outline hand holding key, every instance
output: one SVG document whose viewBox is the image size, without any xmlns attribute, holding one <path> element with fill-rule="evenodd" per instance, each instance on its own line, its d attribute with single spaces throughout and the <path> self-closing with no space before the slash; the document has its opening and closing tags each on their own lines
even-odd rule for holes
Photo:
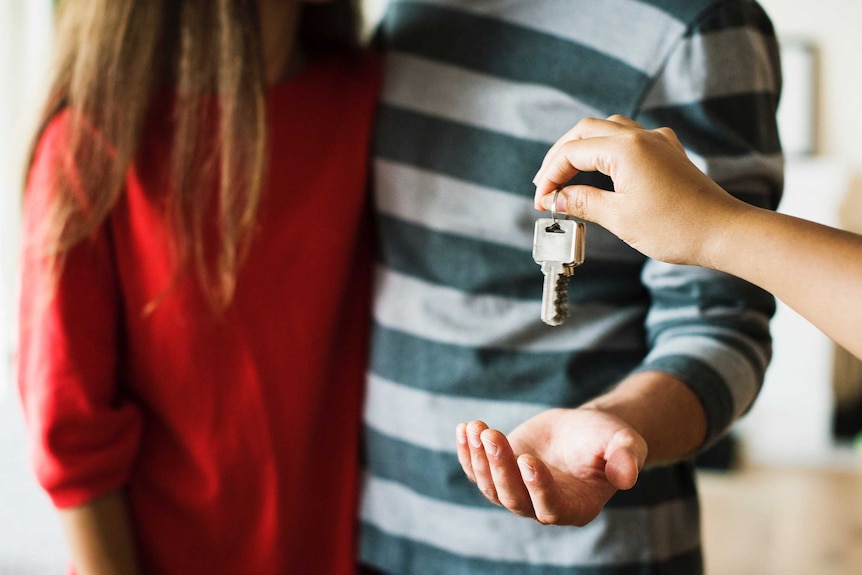
<svg viewBox="0 0 862 575">
<path fill-rule="evenodd" d="M 705 175 L 688 159 L 682 146 L 673 131 L 668 128 L 648 130 L 632 120 L 619 115 L 603 120 L 589 118 L 581 121 L 550 148 L 534 181 L 536 187 L 535 204 L 538 209 L 551 209 L 600 224 L 636 249 L 653 258 L 672 263 L 711 265 L 715 251 L 729 220 L 752 208 L 729 195 Z M 615 191 L 611 192 L 585 185 L 563 185 L 580 171 L 598 171 L 613 179 Z"/>
</svg>

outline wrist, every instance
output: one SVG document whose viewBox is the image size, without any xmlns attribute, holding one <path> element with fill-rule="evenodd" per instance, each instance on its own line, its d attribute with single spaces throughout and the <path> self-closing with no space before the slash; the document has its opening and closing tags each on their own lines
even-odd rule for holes
<svg viewBox="0 0 862 575">
<path fill-rule="evenodd" d="M 705 439 L 707 426 L 705 411 L 700 401 L 690 388 L 678 378 L 664 372 L 648 371 L 630 375 L 611 391 L 584 404 L 582 408 L 598 410 L 618 418 L 640 435 L 646 442 L 648 450 L 647 462 L 651 464 L 673 462 L 689 456 L 699 448 Z"/>
</svg>

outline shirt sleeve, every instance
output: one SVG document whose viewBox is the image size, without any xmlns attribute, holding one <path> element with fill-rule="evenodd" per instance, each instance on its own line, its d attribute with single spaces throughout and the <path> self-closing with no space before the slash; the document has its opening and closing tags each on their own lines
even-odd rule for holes
<svg viewBox="0 0 862 575">
<path fill-rule="evenodd" d="M 648 127 L 669 126 L 675 130 L 692 160 L 708 175 L 736 197 L 755 205 L 771 209 L 777 207 L 783 185 L 783 158 L 779 143 L 776 114 L 781 85 L 778 47 L 770 20 L 755 2 L 736 0 L 715 3 L 713 8 L 698 18 L 678 41 L 645 96 L 636 119 Z M 773 296 L 740 279 L 705 268 L 674 265 L 648 259 L 641 278 L 653 297 L 646 324 L 651 350 L 639 369 L 665 371 L 683 380 L 699 396 L 708 417 L 707 444 L 717 439 L 752 403 L 759 392 L 771 354 L 769 320 L 776 308 Z"/>
<path fill-rule="evenodd" d="M 57 507 L 75 506 L 118 488 L 127 483 L 139 441 L 141 425 L 139 409 L 123 394 L 119 381 L 120 365 L 120 297 L 113 250 L 107 225 L 71 250 L 56 281 L 51 280 L 44 233 L 53 195 L 55 176 L 75 184 L 77 175 L 70 162 L 56 161 L 63 153 L 69 113 L 61 113 L 47 126 L 34 157 L 24 198 L 22 272 L 19 327 L 18 382 L 25 420 L 30 438 L 31 459 L 38 479 Z"/>
</svg>

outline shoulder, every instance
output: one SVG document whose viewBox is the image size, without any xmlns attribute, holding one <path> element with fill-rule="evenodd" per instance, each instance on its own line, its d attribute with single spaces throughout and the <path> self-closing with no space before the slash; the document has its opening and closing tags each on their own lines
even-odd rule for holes
<svg viewBox="0 0 862 575">
<path fill-rule="evenodd" d="M 95 124 L 85 115 L 70 107 L 62 107 L 47 117 L 35 134 L 29 171 L 48 169 L 51 166 L 60 166 L 71 169 L 73 160 L 71 151 L 74 146 L 85 148 L 89 154 L 101 154 L 107 160 L 112 159 L 116 152 L 115 146 L 109 142 Z M 62 164 L 54 164 L 58 160 L 63 160 Z"/>
<path fill-rule="evenodd" d="M 320 57 L 315 64 L 320 70 L 332 80 L 342 84 L 347 83 L 352 88 L 376 92 L 381 82 L 383 68 L 382 63 L 382 54 L 369 50 L 359 50 L 355 51 L 333 53 Z"/>
<path fill-rule="evenodd" d="M 380 54 L 368 51 L 350 51 L 318 56 L 310 65 L 306 75 L 298 84 L 300 91 L 312 96 L 319 104 L 342 109 L 342 120 L 349 116 L 358 118 L 370 116 L 376 106 L 382 82 L 382 60 Z"/>
<path fill-rule="evenodd" d="M 32 190 L 50 190 L 56 174 L 58 170 L 71 168 L 71 158 L 67 154 L 73 128 L 73 119 L 74 113 L 68 108 L 63 108 L 48 117 L 35 134 L 27 174 L 26 190 L 28 194 L 33 194 Z"/>
<path fill-rule="evenodd" d="M 703 31 L 717 31 L 723 28 L 728 28 L 744 26 L 753 26 L 772 33 L 772 24 L 767 14 L 757 1 L 751 0 L 642 0 L 642 3 L 650 6 L 664 13 L 683 24 L 688 29 L 697 29 Z"/>
<path fill-rule="evenodd" d="M 64 148 L 68 142 L 72 121 L 72 111 L 68 108 L 62 108 L 48 117 L 35 134 L 30 169 L 44 168 L 46 159 L 56 157 L 57 153 Z"/>
</svg>

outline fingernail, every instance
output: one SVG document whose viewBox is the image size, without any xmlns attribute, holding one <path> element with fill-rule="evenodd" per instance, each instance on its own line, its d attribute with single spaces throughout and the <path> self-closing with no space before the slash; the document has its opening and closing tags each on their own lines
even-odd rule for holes
<svg viewBox="0 0 862 575">
<path fill-rule="evenodd" d="M 531 180 L 533 184 L 536 184 L 539 179 L 543 169 L 541 166 L 538 171 L 536 173 Z"/>
<path fill-rule="evenodd" d="M 456 429 L 456 439 L 459 444 L 463 445 L 467 443 L 466 434 L 465 430 L 467 426 L 463 423 L 458 425 Z"/>
<path fill-rule="evenodd" d="M 567 207 L 567 201 L 566 196 L 562 193 L 556 194 L 557 198 L 556 207 L 554 208 L 557 213 L 566 213 Z M 541 198 L 541 204 L 543 208 L 550 211 L 552 206 L 553 199 L 555 194 L 553 193 L 549 193 Z"/>
<path fill-rule="evenodd" d="M 483 441 L 485 451 L 490 455 L 495 457 L 498 453 L 499 449 L 498 445 L 486 438 L 482 439 L 482 443 Z"/>
<path fill-rule="evenodd" d="M 471 446 L 476 448 L 481 447 L 482 444 L 478 433 L 475 432 L 468 429 L 467 434 L 468 440 Z"/>
<path fill-rule="evenodd" d="M 518 462 L 521 472 L 522 476 L 525 481 L 532 481 L 535 479 L 536 475 L 535 469 L 527 463 L 519 460 Z"/>
</svg>

